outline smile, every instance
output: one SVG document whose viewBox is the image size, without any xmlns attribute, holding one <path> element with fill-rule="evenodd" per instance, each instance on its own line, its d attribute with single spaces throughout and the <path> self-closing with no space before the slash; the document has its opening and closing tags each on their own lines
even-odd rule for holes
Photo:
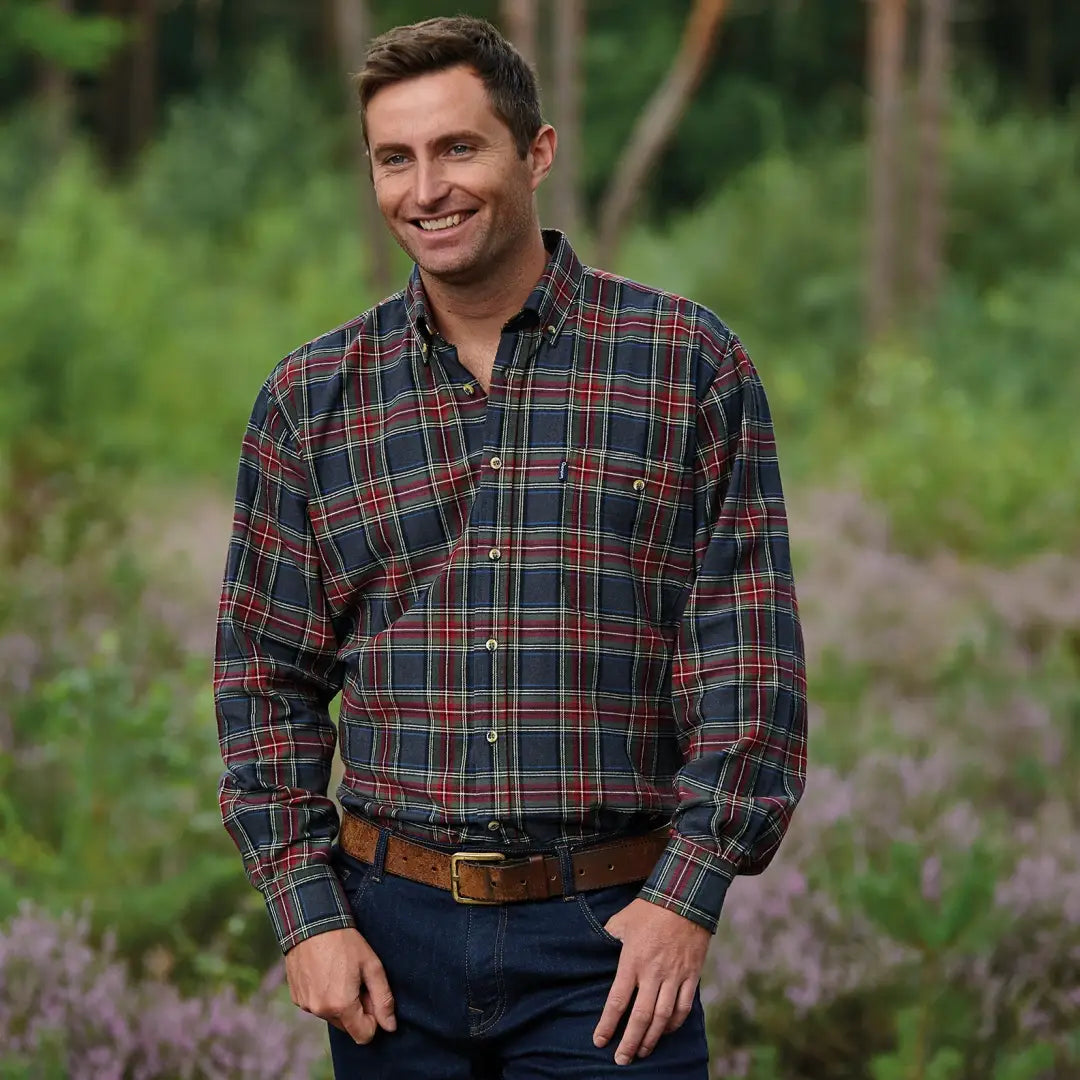
<svg viewBox="0 0 1080 1080">
<path fill-rule="evenodd" d="M 461 212 L 439 218 L 425 219 L 414 219 L 414 224 L 424 231 L 429 232 L 443 231 L 457 226 L 472 216 L 476 211 L 469 211 Z"/>
</svg>

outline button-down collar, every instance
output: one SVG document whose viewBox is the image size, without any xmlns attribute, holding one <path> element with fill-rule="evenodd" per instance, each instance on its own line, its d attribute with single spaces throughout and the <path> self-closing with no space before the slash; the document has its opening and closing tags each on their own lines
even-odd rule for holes
<svg viewBox="0 0 1080 1080">
<path fill-rule="evenodd" d="M 537 324 L 550 341 L 554 341 L 564 324 L 581 283 L 583 266 L 566 236 L 558 230 L 543 230 L 543 239 L 549 258 L 544 272 L 520 310 L 505 324 L 508 330 Z M 434 337 L 434 325 L 418 265 L 414 265 L 404 296 L 406 312 L 425 362 L 427 362 Z"/>
</svg>

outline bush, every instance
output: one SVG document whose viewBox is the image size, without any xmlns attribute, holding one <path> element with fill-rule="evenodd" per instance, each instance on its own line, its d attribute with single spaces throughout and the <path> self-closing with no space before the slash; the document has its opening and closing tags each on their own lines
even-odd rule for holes
<svg viewBox="0 0 1080 1080">
<path fill-rule="evenodd" d="M 279 993 L 280 969 L 270 975 L 250 998 L 242 1002 L 230 988 L 213 995 L 185 998 L 169 985 L 152 979 L 133 981 L 108 941 L 98 949 L 91 942 L 87 921 L 68 916 L 56 920 L 25 904 L 0 930 L 0 1075 L 10 1080 L 48 1077 L 88 1080 L 122 1076 L 131 1080 L 220 1080 L 309 1079 L 315 1064 L 325 1057 L 325 1025 L 301 1014 Z"/>
</svg>

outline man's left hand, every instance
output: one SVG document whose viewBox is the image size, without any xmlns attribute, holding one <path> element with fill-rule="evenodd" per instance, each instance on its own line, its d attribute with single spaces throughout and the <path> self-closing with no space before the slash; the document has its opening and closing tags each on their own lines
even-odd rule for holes
<svg viewBox="0 0 1080 1080">
<path fill-rule="evenodd" d="M 608 920 L 603 928 L 623 943 L 616 975 L 594 1034 L 594 1044 L 601 1048 L 611 1039 L 636 990 L 637 994 L 625 1031 L 615 1053 L 615 1062 L 620 1065 L 629 1064 L 635 1056 L 644 1057 L 652 1051 L 662 1035 L 678 1028 L 689 1015 L 711 937 L 709 930 L 674 912 L 642 899 L 636 899 Z"/>
</svg>

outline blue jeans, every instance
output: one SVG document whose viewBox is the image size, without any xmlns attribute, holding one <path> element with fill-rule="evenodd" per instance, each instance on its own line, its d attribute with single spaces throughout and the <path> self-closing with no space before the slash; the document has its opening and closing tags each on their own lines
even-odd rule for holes
<svg viewBox="0 0 1080 1080">
<path fill-rule="evenodd" d="M 596 1048 L 591 1041 L 617 968 L 621 944 L 602 928 L 605 921 L 636 897 L 639 884 L 615 886 L 566 897 L 490 906 L 459 905 L 446 891 L 386 873 L 380 865 L 386 837 L 380 839 L 375 866 L 336 852 L 336 863 L 360 931 L 382 961 L 396 1002 L 397 1031 L 388 1033 L 379 1028 L 370 1044 L 358 1045 L 345 1033 L 328 1024 L 336 1080 L 593 1080 L 624 1075 L 671 1080 L 708 1080 L 708 1053 L 700 994 L 695 996 L 693 1010 L 679 1030 L 663 1035 L 650 1055 L 619 1067 L 613 1061 L 626 1019 L 605 1048 Z"/>
</svg>

